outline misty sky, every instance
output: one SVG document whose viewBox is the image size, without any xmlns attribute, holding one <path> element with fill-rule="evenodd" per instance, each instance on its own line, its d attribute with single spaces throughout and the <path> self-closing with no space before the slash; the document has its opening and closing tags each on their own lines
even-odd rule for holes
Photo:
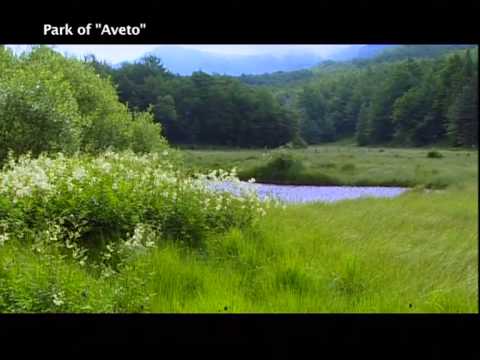
<svg viewBox="0 0 480 360">
<path fill-rule="evenodd" d="M 137 59 L 147 52 L 151 51 L 160 46 L 178 46 L 216 53 L 231 54 L 260 54 L 269 53 L 275 55 L 280 55 L 287 52 L 296 51 L 311 51 L 321 56 L 326 56 L 335 51 L 351 45 L 232 45 L 227 45 L 52 45 L 57 51 L 71 55 L 77 56 L 81 56 L 93 53 L 98 59 L 106 61 L 113 64 L 125 61 L 132 61 Z M 28 49 L 28 45 L 13 45 L 8 46 L 18 52 Z"/>
</svg>

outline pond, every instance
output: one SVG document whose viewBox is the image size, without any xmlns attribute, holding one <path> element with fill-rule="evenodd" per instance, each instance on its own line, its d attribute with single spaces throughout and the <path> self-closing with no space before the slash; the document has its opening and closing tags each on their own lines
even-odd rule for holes
<svg viewBox="0 0 480 360">
<path fill-rule="evenodd" d="M 321 202 L 333 202 L 350 199 L 354 199 L 368 197 L 385 198 L 389 198 L 397 196 L 409 189 L 398 187 L 342 186 L 308 186 L 286 185 L 278 185 L 242 182 L 243 186 L 254 188 L 260 198 L 269 197 L 274 197 L 285 202 L 292 203 Z M 214 188 L 218 190 L 229 191 L 234 193 L 238 193 L 238 189 L 230 183 L 214 184 Z"/>
</svg>

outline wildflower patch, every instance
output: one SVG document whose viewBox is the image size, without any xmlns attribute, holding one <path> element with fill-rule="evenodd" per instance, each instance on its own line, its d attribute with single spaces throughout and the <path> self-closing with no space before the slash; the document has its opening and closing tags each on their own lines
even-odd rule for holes
<svg viewBox="0 0 480 360">
<path fill-rule="evenodd" d="M 261 201 L 253 189 L 243 186 L 233 171 L 218 170 L 207 174 L 185 175 L 172 164 L 167 152 L 138 155 L 128 151 L 123 153 L 107 152 L 97 156 L 87 155 L 76 155 L 67 157 L 60 153 L 50 157 L 43 155 L 35 159 L 26 154 L 17 159 L 10 158 L 0 174 L 0 198 L 5 216 L 5 226 L 16 227 L 15 238 L 26 239 L 28 234 L 22 230 L 28 228 L 36 233 L 33 247 L 41 252 L 47 247 L 57 247 L 59 252 L 67 253 L 84 265 L 88 259 L 108 266 L 121 263 L 122 259 L 154 246 L 161 239 L 171 239 L 192 245 L 199 244 L 210 233 L 222 232 L 232 227 L 245 227 L 254 224 L 265 212 L 272 202 Z M 211 184 L 226 181 L 239 188 L 235 193 L 212 191 Z M 0 239 L 3 244 L 8 238 L 5 232 Z"/>
</svg>

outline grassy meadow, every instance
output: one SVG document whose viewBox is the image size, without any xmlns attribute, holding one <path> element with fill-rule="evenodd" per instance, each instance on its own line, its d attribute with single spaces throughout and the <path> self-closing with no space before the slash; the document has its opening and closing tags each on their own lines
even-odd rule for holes
<svg viewBox="0 0 480 360">
<path fill-rule="evenodd" d="M 237 167 L 240 179 L 246 180 L 253 177 L 259 182 L 285 184 L 308 185 L 395 186 L 404 186 L 408 187 L 421 186 L 428 188 L 438 189 L 467 182 L 475 182 L 478 175 L 478 152 L 465 150 L 388 148 L 371 148 L 346 145 L 327 145 L 323 146 L 314 146 L 304 149 L 274 150 L 184 150 L 184 159 L 188 167 L 203 171 L 212 169 Z M 276 169 L 269 166 L 275 159 L 284 155 L 293 157 L 291 172 L 288 165 L 282 169 L 281 163 Z M 428 153 L 434 153 L 433 157 L 429 157 Z"/>
<path fill-rule="evenodd" d="M 392 199 L 357 199 L 328 204 L 318 203 L 268 208 L 265 216 L 258 216 L 250 223 L 236 223 L 231 219 L 249 218 L 241 204 L 227 198 L 225 206 L 210 219 L 210 211 L 191 221 L 193 214 L 202 213 L 202 197 L 193 184 L 177 196 L 185 206 L 174 209 L 175 202 L 152 202 L 142 211 L 142 201 L 156 196 L 154 184 L 146 183 L 144 192 L 128 199 L 135 211 L 121 213 L 126 203 L 118 202 L 113 193 L 100 200 L 107 204 L 109 225 L 118 220 L 124 226 L 136 222 L 161 222 L 165 228 L 179 217 L 189 224 L 188 232 L 203 224 L 211 224 L 199 236 L 201 242 L 182 242 L 169 235 L 167 230 L 153 235 L 156 246 L 138 246 L 142 249 L 118 264 L 111 273 L 62 255 L 62 249 L 34 252 L 24 243 L 35 244 L 35 239 L 4 238 L 0 250 L 0 312 L 130 312 L 243 313 L 247 312 L 316 313 L 429 313 L 433 312 L 478 313 L 478 151 L 436 149 L 441 157 L 427 157 L 430 150 L 363 148 L 348 146 L 322 146 L 298 150 L 267 151 L 261 150 L 183 150 L 185 165 L 189 171 L 237 167 L 241 178 L 263 174 L 265 180 L 287 183 L 324 183 L 325 176 L 338 184 L 377 185 L 410 185 L 414 189 Z M 32 212 L 34 208 L 30 200 L 23 205 L 24 213 L 15 215 L 18 221 L 43 221 L 46 211 L 53 211 L 42 202 L 34 206 L 47 210 Z M 81 202 L 86 214 L 91 210 L 83 195 L 78 198 L 55 195 L 63 209 Z M 271 166 L 276 157 L 288 159 L 286 168 Z M 99 178 L 98 167 L 89 168 L 85 160 L 76 160 Z M 119 180 L 118 188 L 126 194 L 133 190 Z M 0 203 L 0 212 L 13 214 L 5 203 Z M 156 213 L 171 214 L 171 218 L 150 218 Z M 104 190 L 112 186 L 113 176 L 102 185 Z M 116 238 L 120 227 L 106 237 Z M 161 186 L 168 190 L 170 182 L 165 179 Z M 84 192 L 99 188 L 82 186 Z M 212 229 L 220 222 L 222 231 Z"/>
</svg>

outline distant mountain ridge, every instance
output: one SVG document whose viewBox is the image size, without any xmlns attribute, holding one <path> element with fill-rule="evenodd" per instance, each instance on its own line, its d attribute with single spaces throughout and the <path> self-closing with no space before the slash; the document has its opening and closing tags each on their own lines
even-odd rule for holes
<svg viewBox="0 0 480 360">
<path fill-rule="evenodd" d="M 193 49 L 175 45 L 165 46 L 160 46 L 156 49 L 143 55 L 153 55 L 161 59 L 164 66 L 172 73 L 187 76 L 197 71 L 202 71 L 206 73 L 234 76 L 248 75 L 253 76 L 293 72 L 313 71 L 313 72 L 333 70 L 346 64 L 354 62 L 375 61 L 393 61 L 410 57 L 415 58 L 436 57 L 448 52 L 468 47 L 473 45 L 399 45 L 375 44 L 373 45 L 352 45 L 334 52 L 327 56 L 323 57 L 316 53 L 305 49 L 295 50 L 281 54 L 272 54 L 268 53 L 247 55 L 217 53 Z M 305 73 L 300 73 L 299 78 L 307 76 Z"/>
<path fill-rule="evenodd" d="M 341 61 L 347 61 L 355 59 L 367 59 L 372 58 L 378 55 L 388 49 L 392 49 L 397 47 L 400 45 L 390 45 L 378 44 L 376 45 L 353 45 L 345 49 L 339 51 L 330 56 L 328 60 Z"/>
<path fill-rule="evenodd" d="M 234 76 L 239 76 L 243 74 L 259 74 L 270 73 L 278 71 L 293 71 L 312 67 L 321 62 L 323 58 L 313 52 L 304 50 L 300 51 L 294 51 L 280 55 L 265 54 L 249 55 L 225 54 L 216 53 L 180 47 L 181 46 L 163 46 L 144 55 L 154 55 L 160 59 L 165 67 L 174 73 L 182 75 L 190 75 L 194 72 L 199 70 L 211 74 L 224 74 Z"/>
<path fill-rule="evenodd" d="M 180 46 L 171 45 L 167 46 L 162 46 L 144 55 L 153 55 L 160 58 L 165 67 L 173 73 L 181 75 L 190 75 L 196 71 L 202 71 L 211 74 L 215 73 L 233 76 L 239 76 L 243 74 L 250 75 L 259 75 L 268 73 L 297 71 L 311 68 L 326 60 L 342 61 L 357 58 L 365 59 L 373 57 L 388 47 L 394 46 L 392 45 L 352 45 L 347 48 L 341 49 L 327 56 L 323 57 L 313 51 L 305 49 L 295 50 L 281 54 L 256 54 L 250 55 L 224 54 L 187 48 Z"/>
</svg>

